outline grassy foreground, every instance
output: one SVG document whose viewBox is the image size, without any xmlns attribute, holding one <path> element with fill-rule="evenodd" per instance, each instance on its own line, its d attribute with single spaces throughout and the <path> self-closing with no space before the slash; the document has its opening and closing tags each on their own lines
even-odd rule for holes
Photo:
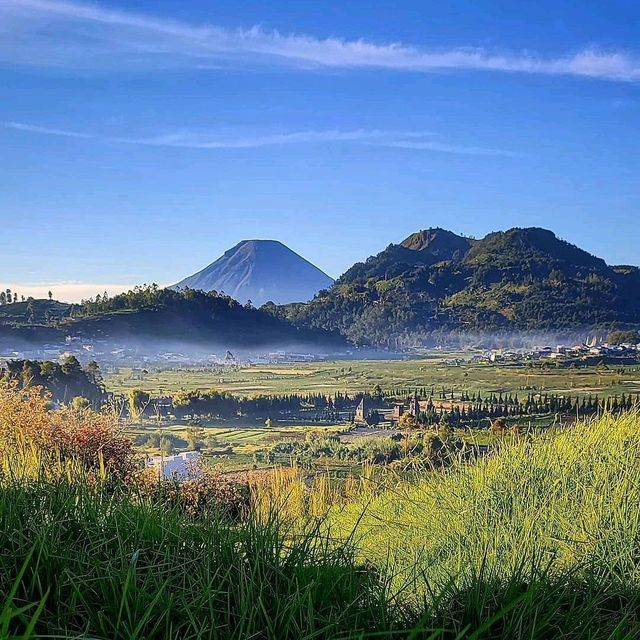
<svg viewBox="0 0 640 640">
<path fill-rule="evenodd" d="M 404 482 L 355 500 L 300 536 L 277 522 L 230 521 L 210 515 L 194 519 L 173 510 L 161 510 L 124 492 L 88 490 L 80 481 L 2 481 L 0 489 L 0 638 L 24 637 L 225 639 L 372 638 L 588 638 L 593 639 L 640 638 L 640 417 L 635 415 L 605 419 L 531 441 L 524 437 L 507 443 L 493 457 L 443 473 L 431 473 L 412 483 Z"/>
<path fill-rule="evenodd" d="M 490 633 L 485 637 L 556 637 L 597 638 L 640 637 L 640 416 L 634 414 L 616 418 L 610 417 L 532 439 L 520 438 L 506 442 L 498 453 L 476 464 L 461 465 L 444 475 L 428 474 L 415 483 L 402 482 L 371 497 L 353 502 L 329 519 L 333 535 L 351 537 L 359 557 L 384 570 L 393 601 L 427 602 L 429 606 L 446 602 L 445 613 L 451 626 L 460 630 L 466 622 L 477 628 L 488 623 L 494 613 L 500 612 L 499 634 Z"/>
</svg>

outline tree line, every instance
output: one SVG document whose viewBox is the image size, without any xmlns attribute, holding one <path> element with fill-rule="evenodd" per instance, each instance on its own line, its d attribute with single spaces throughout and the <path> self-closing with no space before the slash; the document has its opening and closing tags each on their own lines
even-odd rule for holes
<svg viewBox="0 0 640 640">
<path fill-rule="evenodd" d="M 54 403 L 70 404 L 76 399 L 98 410 L 109 397 L 105 390 L 99 366 L 95 361 L 90 362 L 84 369 L 75 356 L 68 356 L 61 363 L 50 361 L 14 360 L 7 362 L 5 366 L 0 369 L 0 380 L 15 384 L 20 388 L 26 388 L 40 386 L 49 392 Z"/>
</svg>

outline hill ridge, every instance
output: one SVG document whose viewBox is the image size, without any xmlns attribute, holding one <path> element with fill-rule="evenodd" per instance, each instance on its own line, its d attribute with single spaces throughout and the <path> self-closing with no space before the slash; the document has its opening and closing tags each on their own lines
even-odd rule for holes
<svg viewBox="0 0 640 640">
<path fill-rule="evenodd" d="M 308 304 L 282 308 L 282 314 L 299 325 L 338 331 L 356 343 L 383 346 L 420 343 L 424 338 L 445 332 L 548 330 L 640 323 L 640 269 L 629 266 L 610 266 L 602 259 L 560 238 L 554 232 L 538 227 L 515 228 L 493 232 L 480 239 L 470 239 L 438 227 L 421 230 L 348 269 L 328 292 L 318 295 Z"/>
</svg>

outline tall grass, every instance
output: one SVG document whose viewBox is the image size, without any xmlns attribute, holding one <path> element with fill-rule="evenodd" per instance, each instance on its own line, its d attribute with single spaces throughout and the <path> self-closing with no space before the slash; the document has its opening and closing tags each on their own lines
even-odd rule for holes
<svg viewBox="0 0 640 640">
<path fill-rule="evenodd" d="M 375 472 L 373 465 L 363 465 L 359 475 L 340 479 L 332 477 L 329 472 L 312 473 L 296 466 L 290 467 L 278 467 L 268 470 L 255 471 L 248 474 L 248 481 L 251 497 L 251 508 L 258 519 L 269 519 L 276 512 L 279 519 L 303 527 L 309 518 L 314 520 L 323 519 L 336 505 L 342 505 L 357 497 L 361 499 L 371 494 L 376 488 L 376 483 L 372 482 Z"/>
<path fill-rule="evenodd" d="M 153 505 L 119 496 L 103 497 L 63 482 L 3 487 L 0 497 L 0 593 L 10 595 L 14 608 L 29 607 L 13 619 L 11 629 L 16 632 L 27 628 L 42 602 L 35 631 L 73 637 L 115 639 L 150 638 L 329 638 L 344 630 L 375 629 L 385 625 L 387 612 L 382 592 L 366 572 L 358 571 L 343 547 L 329 549 L 324 539 L 313 532 L 290 539 L 274 522 L 257 524 L 250 519 L 238 527 L 212 515 L 194 521 L 175 511 L 158 511 Z M 17 576 L 20 584 L 11 595 Z"/>
<path fill-rule="evenodd" d="M 472 612 L 475 625 L 521 597 L 511 614 L 531 638 L 550 625 L 570 637 L 640 637 L 638 598 L 640 582 L 640 416 L 633 414 L 614 418 L 609 416 L 541 437 L 510 439 L 497 454 L 472 464 L 462 464 L 442 474 L 427 474 L 415 483 L 404 482 L 366 499 L 355 501 L 332 515 L 328 524 L 334 536 L 353 540 L 359 558 L 373 564 L 389 581 L 392 598 L 436 611 L 444 603 L 463 620 Z"/>
</svg>

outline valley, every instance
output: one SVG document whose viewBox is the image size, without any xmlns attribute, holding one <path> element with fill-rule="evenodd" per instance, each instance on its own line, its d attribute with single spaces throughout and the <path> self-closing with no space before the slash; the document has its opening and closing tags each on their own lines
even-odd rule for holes
<svg viewBox="0 0 640 640">
<path fill-rule="evenodd" d="M 142 369 L 118 368 L 105 374 L 106 387 L 111 391 L 122 394 L 137 387 L 155 395 L 168 395 L 181 391 L 208 391 L 212 389 L 244 396 L 267 395 L 285 395 L 295 393 L 317 393 L 329 395 L 336 393 L 364 393 L 372 390 L 378 385 L 385 389 L 402 389 L 407 392 L 420 388 L 439 390 L 443 387 L 458 394 L 463 391 L 480 393 L 484 395 L 530 390 L 552 393 L 580 395 L 640 393 L 640 361 L 634 365 L 610 365 L 563 369 L 554 367 L 481 364 L 464 361 L 470 356 L 463 352 L 451 352 L 425 358 L 381 360 L 333 360 L 305 363 L 208 367 L 175 367 Z M 460 359 L 457 365 L 448 362 L 457 355 Z"/>
<path fill-rule="evenodd" d="M 197 446 L 209 464 L 236 471 L 280 465 L 302 465 L 320 471 L 327 468 L 359 475 L 358 465 L 373 461 L 385 451 L 395 451 L 426 431 L 441 429 L 443 411 L 453 439 L 474 446 L 489 446 L 500 436 L 491 425 L 503 415 L 507 426 L 533 433 L 595 415 L 631 401 L 634 407 L 640 397 L 640 358 L 633 364 L 605 364 L 560 368 L 557 359 L 530 362 L 526 365 L 479 363 L 467 352 L 434 352 L 428 356 L 391 360 L 348 360 L 262 365 L 231 365 L 208 368 L 190 367 L 135 369 L 119 369 L 104 373 L 107 390 L 125 399 L 138 390 L 150 395 L 150 408 L 141 422 L 128 428 L 141 452 L 149 455 L 190 450 Z M 182 394 L 209 393 L 212 389 L 235 398 L 256 398 L 257 406 L 238 407 L 237 414 L 221 414 L 215 408 L 187 411 L 186 419 L 173 415 L 169 400 Z M 417 424 L 399 425 L 394 406 L 410 406 L 415 393 L 422 412 L 434 411 L 431 420 L 422 415 Z M 361 397 L 366 397 L 367 408 L 380 416 L 371 425 L 353 420 Z M 330 438 L 334 440 L 318 458 L 305 457 L 305 442 Z M 260 399 L 300 397 L 300 404 L 258 408 Z M 541 402 L 540 408 L 522 409 L 525 402 Z M 587 408 L 597 398 L 603 405 L 601 409 Z M 477 406 L 489 402 L 492 408 L 478 412 Z M 342 441 L 357 445 L 349 451 L 340 445 Z M 542 398 L 558 398 L 555 408 Z M 356 451 L 358 444 L 368 446 L 368 452 Z M 152 410 L 155 397 L 163 407 Z M 454 408 L 464 412 L 454 416 Z"/>
</svg>

